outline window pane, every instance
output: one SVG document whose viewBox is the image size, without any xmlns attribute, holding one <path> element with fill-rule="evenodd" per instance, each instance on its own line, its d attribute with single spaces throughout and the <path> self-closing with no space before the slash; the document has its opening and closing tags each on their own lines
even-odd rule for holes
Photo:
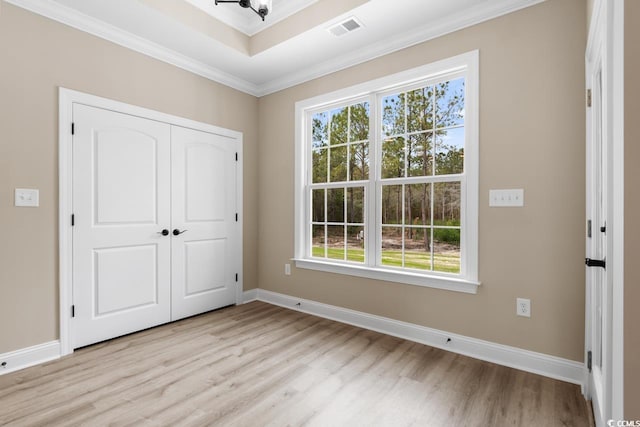
<svg viewBox="0 0 640 427">
<path fill-rule="evenodd" d="M 312 147 L 316 148 L 328 145 L 328 112 L 321 112 L 313 115 L 312 120 Z"/>
<path fill-rule="evenodd" d="M 327 222 L 335 222 L 344 223 L 345 220 L 344 215 L 344 189 L 340 188 L 336 189 L 327 189 Z"/>
<path fill-rule="evenodd" d="M 312 183 L 327 182 L 327 164 L 328 160 L 327 156 L 328 150 L 324 149 L 314 149 L 312 154 L 313 158 L 312 159 L 313 163 L 312 170 Z"/>
<path fill-rule="evenodd" d="M 460 274 L 460 229 L 434 229 L 434 270 L 436 271 Z"/>
<path fill-rule="evenodd" d="M 429 86 L 424 88 L 412 91 L 407 93 L 408 128 L 408 132 L 423 131 L 433 129 L 433 118 L 434 90 L 433 86 Z"/>
<path fill-rule="evenodd" d="M 363 103 L 352 105 L 350 109 L 350 142 L 364 141 L 369 139 L 369 102 L 363 102 Z"/>
<path fill-rule="evenodd" d="M 436 175 L 456 174 L 463 173 L 464 169 L 464 140 L 465 142 L 464 128 L 454 128 L 437 132 L 436 157 Z"/>
<path fill-rule="evenodd" d="M 413 185 L 405 185 L 405 212 L 404 216 L 406 225 L 431 225 L 431 184 L 415 184 Z"/>
<path fill-rule="evenodd" d="M 344 237 L 345 227 L 341 225 L 342 226 L 332 225 L 328 225 L 327 228 L 327 257 L 333 259 L 345 260 L 345 242 Z"/>
<path fill-rule="evenodd" d="M 347 227 L 347 259 L 348 261 L 364 263 L 365 258 L 364 251 L 364 227 L 355 226 Z"/>
<path fill-rule="evenodd" d="M 434 224 L 441 226 L 460 226 L 461 210 L 461 187 L 459 182 L 450 182 L 448 183 L 438 183 L 434 184 Z"/>
<path fill-rule="evenodd" d="M 382 187 L 382 224 L 402 224 L 403 210 L 402 205 L 403 201 L 402 197 L 403 185 L 386 185 Z"/>
<path fill-rule="evenodd" d="M 381 259 L 383 265 L 398 267 L 402 267 L 402 227 L 383 227 L 382 231 L 381 248 L 382 246 Z"/>
<path fill-rule="evenodd" d="M 464 116 L 465 100 L 464 77 L 436 85 L 436 127 L 448 127 L 464 124 Z"/>
<path fill-rule="evenodd" d="M 397 94 L 389 96 L 383 98 L 382 103 L 382 130 L 384 136 L 391 136 L 405 133 L 405 94 Z"/>
<path fill-rule="evenodd" d="M 347 189 L 347 222 L 353 224 L 364 224 L 364 187 L 352 187 Z"/>
<path fill-rule="evenodd" d="M 330 182 L 341 182 L 347 180 L 347 146 L 342 146 L 340 147 L 334 147 L 330 148 Z"/>
<path fill-rule="evenodd" d="M 350 170 L 350 181 L 365 180 L 369 178 L 369 160 L 368 156 L 369 152 L 369 147 L 368 143 L 358 143 L 350 146 L 350 160 L 349 164 Z"/>
<path fill-rule="evenodd" d="M 345 144 L 348 142 L 347 136 L 348 132 L 348 107 L 343 107 L 331 111 L 330 134 L 330 145 Z"/>
<path fill-rule="evenodd" d="M 431 253 L 429 245 L 430 235 L 431 233 L 430 228 L 423 228 L 407 227 L 405 230 L 405 255 L 405 268 L 409 268 L 425 270 L 431 270 Z"/>
<path fill-rule="evenodd" d="M 321 225 L 313 225 L 312 228 L 312 256 L 316 257 L 320 257 L 325 258 L 325 226 Z"/>
<path fill-rule="evenodd" d="M 433 160 L 433 136 L 431 132 L 423 133 L 409 136 L 408 149 L 408 176 L 432 176 Z"/>
<path fill-rule="evenodd" d="M 399 137 L 385 140 L 382 145 L 382 162 L 381 167 L 382 175 L 382 179 L 400 177 L 405 177 L 405 138 Z"/>
<path fill-rule="evenodd" d="M 325 222 L 325 189 L 312 190 L 312 222 Z"/>
</svg>

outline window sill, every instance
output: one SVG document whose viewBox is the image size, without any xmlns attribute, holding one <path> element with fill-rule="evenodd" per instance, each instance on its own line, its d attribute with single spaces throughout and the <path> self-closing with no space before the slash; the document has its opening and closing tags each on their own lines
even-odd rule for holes
<svg viewBox="0 0 640 427">
<path fill-rule="evenodd" d="M 399 283 L 467 293 L 476 294 L 480 282 L 457 278 L 441 276 L 427 276 L 420 274 L 409 272 L 404 272 L 388 269 L 337 263 L 308 259 L 294 259 L 297 268 L 307 269 L 339 274 L 354 276 Z"/>
</svg>

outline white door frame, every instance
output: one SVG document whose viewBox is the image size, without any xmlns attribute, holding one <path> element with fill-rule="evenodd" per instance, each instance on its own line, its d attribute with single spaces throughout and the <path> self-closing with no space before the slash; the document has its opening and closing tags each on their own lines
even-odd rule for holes
<svg viewBox="0 0 640 427">
<path fill-rule="evenodd" d="M 72 277 L 72 233 L 71 216 L 73 212 L 73 172 L 72 140 L 73 104 L 78 103 L 175 125 L 215 134 L 228 138 L 230 143 L 235 143 L 238 156 L 236 172 L 236 190 L 238 217 L 234 231 L 238 237 L 238 255 L 235 259 L 237 263 L 238 279 L 236 286 L 236 304 L 242 303 L 243 287 L 243 263 L 242 259 L 243 243 L 242 229 L 243 219 L 243 133 L 171 115 L 60 87 L 59 92 L 59 151 L 58 168 L 59 190 L 59 305 L 60 349 L 61 356 L 73 353 L 73 324 L 71 317 L 72 294 L 73 288 Z"/>
<path fill-rule="evenodd" d="M 603 399 L 603 419 L 596 420 L 596 426 L 605 425 L 608 419 L 623 419 L 624 414 L 623 401 L 623 369 L 624 271 L 624 17 L 624 1 L 595 0 L 586 53 L 586 89 L 592 89 L 591 70 L 597 61 L 602 59 L 603 123 L 604 137 L 608 140 L 606 189 L 607 199 L 607 246 L 606 250 L 607 270 L 607 281 L 611 289 L 609 296 L 607 335 L 603 352 L 607 355 L 603 358 L 607 363 Z M 592 126 L 591 111 L 587 110 L 587 202 L 589 202 L 592 181 L 589 175 Z M 591 333 L 589 319 L 585 316 L 585 356 L 591 345 Z M 585 360 L 585 395 L 591 398 L 590 382 Z M 586 316 L 590 309 L 590 301 L 586 300 Z M 598 224 L 593 224 L 593 228 L 597 231 Z"/>
</svg>

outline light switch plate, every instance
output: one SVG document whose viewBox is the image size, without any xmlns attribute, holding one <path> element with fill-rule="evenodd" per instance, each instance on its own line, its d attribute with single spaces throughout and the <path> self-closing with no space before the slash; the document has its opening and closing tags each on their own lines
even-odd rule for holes
<svg viewBox="0 0 640 427">
<path fill-rule="evenodd" d="M 489 207 L 524 207 L 524 189 L 500 189 L 498 190 L 490 190 L 490 194 Z"/>
<path fill-rule="evenodd" d="M 39 189 L 25 189 L 15 188 L 15 207 L 39 207 Z"/>
</svg>

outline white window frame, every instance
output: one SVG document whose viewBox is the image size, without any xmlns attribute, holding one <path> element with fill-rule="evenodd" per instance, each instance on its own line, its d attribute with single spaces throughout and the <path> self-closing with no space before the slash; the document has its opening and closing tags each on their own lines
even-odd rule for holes
<svg viewBox="0 0 640 427">
<path fill-rule="evenodd" d="M 479 176 L 479 52 L 475 50 L 413 69 L 298 102 L 295 106 L 295 246 L 295 267 L 414 285 L 471 293 L 476 293 L 479 285 L 478 276 L 478 224 Z M 456 77 L 465 76 L 465 169 L 461 179 L 462 216 L 461 221 L 461 272 L 457 275 L 393 268 L 379 265 L 376 255 L 381 226 L 378 220 L 380 205 L 378 194 L 382 185 L 378 166 L 381 156 L 378 145 L 381 137 L 381 130 L 372 123 L 378 123 L 380 95 L 396 88 L 402 90 L 409 85 L 450 76 Z M 310 112 L 328 109 L 332 106 L 358 102 L 369 99 L 370 108 L 370 138 L 369 142 L 370 180 L 365 186 L 365 221 L 367 225 L 365 237 L 365 253 L 366 259 L 364 264 L 310 257 L 310 238 L 311 202 L 308 196 L 307 185 L 310 180 L 310 157 L 311 146 L 308 136 L 310 129 Z"/>
</svg>

